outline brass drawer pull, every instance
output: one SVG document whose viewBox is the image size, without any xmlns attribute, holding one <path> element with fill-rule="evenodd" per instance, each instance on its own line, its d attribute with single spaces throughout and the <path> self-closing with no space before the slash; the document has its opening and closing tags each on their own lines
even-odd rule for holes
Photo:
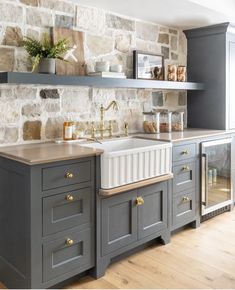
<svg viewBox="0 0 235 290">
<path fill-rule="evenodd" d="M 182 202 L 185 203 L 190 201 L 190 198 L 186 196 L 185 195 L 182 199 Z"/>
<path fill-rule="evenodd" d="M 182 171 L 184 171 L 185 172 L 190 170 L 189 166 L 183 166 Z"/>
<path fill-rule="evenodd" d="M 144 203 L 144 199 L 141 197 L 137 197 L 136 201 L 136 205 L 139 206 L 143 205 Z"/>
<path fill-rule="evenodd" d="M 68 246 L 72 246 L 74 243 L 75 242 L 71 239 L 69 237 L 66 241 L 66 245 Z"/>
<path fill-rule="evenodd" d="M 186 149 L 182 151 L 182 155 L 188 155 L 189 153 L 190 152 Z"/>
<path fill-rule="evenodd" d="M 74 199 L 73 195 L 69 194 L 66 196 L 66 200 L 71 202 L 75 200 Z"/>
<path fill-rule="evenodd" d="M 69 172 L 68 171 L 65 175 L 65 178 L 68 179 L 72 179 L 74 177 L 73 173 Z"/>
</svg>

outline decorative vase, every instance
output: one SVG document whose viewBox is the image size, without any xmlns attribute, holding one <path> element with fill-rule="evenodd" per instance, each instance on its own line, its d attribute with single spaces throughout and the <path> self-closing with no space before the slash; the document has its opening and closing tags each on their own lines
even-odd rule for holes
<svg viewBox="0 0 235 290">
<path fill-rule="evenodd" d="M 56 59 L 52 58 L 42 58 L 38 66 L 38 71 L 39 73 L 48 74 L 55 74 L 56 68 Z"/>
</svg>

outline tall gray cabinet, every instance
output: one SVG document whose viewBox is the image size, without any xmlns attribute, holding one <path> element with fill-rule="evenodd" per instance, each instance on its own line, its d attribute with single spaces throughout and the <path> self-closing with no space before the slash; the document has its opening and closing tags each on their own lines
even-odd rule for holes
<svg viewBox="0 0 235 290">
<path fill-rule="evenodd" d="M 235 27 L 228 23 L 224 23 L 216 25 L 184 31 L 188 41 L 188 79 L 198 82 L 204 82 L 206 87 L 204 91 L 188 91 L 188 126 L 194 128 L 221 129 L 235 129 L 235 42 Z"/>
</svg>

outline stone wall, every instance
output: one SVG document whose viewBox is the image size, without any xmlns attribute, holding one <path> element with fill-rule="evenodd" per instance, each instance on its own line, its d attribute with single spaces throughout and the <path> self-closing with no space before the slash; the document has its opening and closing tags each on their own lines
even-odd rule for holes
<svg viewBox="0 0 235 290">
<path fill-rule="evenodd" d="M 128 77 L 132 77 L 132 51 L 136 49 L 156 53 L 164 54 L 166 66 L 170 63 L 186 65 L 187 46 L 185 37 L 182 31 L 117 15 L 95 8 L 79 6 L 70 1 L 62 0 L 0 0 L 0 71 L 30 71 L 31 66 L 26 53 L 21 46 L 22 37 L 27 35 L 40 38 L 43 32 L 48 31 L 50 27 L 56 26 L 71 28 L 84 32 L 84 38 L 85 58 L 88 70 L 92 70 L 96 60 L 108 60 L 113 64 L 122 64 Z M 106 120 L 116 120 L 115 133 L 121 133 L 123 129 L 123 121 L 129 122 L 130 131 L 134 132 L 142 130 L 142 111 L 145 103 L 152 105 L 157 108 L 167 108 L 173 110 L 186 110 L 187 106 L 186 102 L 187 97 L 185 91 L 162 91 L 118 89 L 103 89 L 72 87 L 61 87 L 1 86 L 0 91 L 0 145 L 45 140 L 49 140 L 60 137 L 62 133 L 62 124 L 64 120 L 77 120 L 81 129 L 89 128 L 90 121 L 99 121 L 99 106 L 102 104 L 106 105 L 115 98 L 119 105 L 119 109 L 116 113 L 111 111 L 106 114 Z"/>
</svg>

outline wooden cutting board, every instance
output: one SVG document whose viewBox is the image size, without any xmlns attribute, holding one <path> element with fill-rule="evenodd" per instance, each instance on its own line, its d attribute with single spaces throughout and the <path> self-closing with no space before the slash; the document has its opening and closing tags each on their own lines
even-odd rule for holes
<svg viewBox="0 0 235 290">
<path fill-rule="evenodd" d="M 68 52 L 68 54 L 65 54 L 65 58 L 66 56 L 68 62 L 63 61 L 59 60 L 56 60 L 56 74 L 61 75 L 85 75 L 85 71 L 84 48 L 84 35 L 82 32 L 73 30 L 72 29 L 62 28 L 55 27 L 54 29 L 53 27 L 53 39 L 54 43 L 63 38 L 67 38 L 69 42 L 69 46 L 74 49 L 73 50 Z"/>
</svg>

